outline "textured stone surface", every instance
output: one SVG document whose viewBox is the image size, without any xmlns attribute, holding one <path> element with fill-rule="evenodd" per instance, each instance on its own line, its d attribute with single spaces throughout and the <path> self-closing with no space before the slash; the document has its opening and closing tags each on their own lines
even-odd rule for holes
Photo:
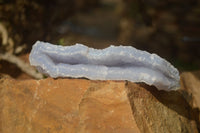
<svg viewBox="0 0 200 133">
<path fill-rule="evenodd" d="M 64 132 L 72 133 L 81 132 L 94 133 L 131 132 L 139 132 L 132 114 L 128 99 L 126 95 L 125 82 L 112 82 L 108 81 L 104 82 L 93 81 L 78 79 L 55 79 L 35 80 L 18 81 L 9 78 L 1 80 L 0 90 L 0 99 L 1 103 L 0 108 L 0 124 L 1 122 L 0 132 L 7 133 L 15 131 L 20 133 L 25 132 Z"/>
<path fill-rule="evenodd" d="M 182 73 L 181 77 L 181 81 L 182 91 L 183 89 L 182 93 L 184 97 L 190 105 L 195 111 L 194 114 L 195 112 L 195 118 L 199 120 L 196 121 L 198 121 L 199 129 L 200 127 L 200 71 L 196 71 L 192 72 L 186 72 Z"/>
<path fill-rule="evenodd" d="M 185 133 L 192 132 L 190 133 L 198 132 L 197 129 L 197 124 L 198 122 L 195 117 L 199 115 L 194 115 L 195 109 L 194 111 L 186 101 L 179 91 L 167 92 L 162 91 L 158 91 L 154 88 L 146 85 L 144 84 L 138 85 L 130 83 L 128 83 L 128 96 L 130 100 L 130 104 L 131 104 L 134 117 L 141 132 L 156 133 L 166 132 L 175 133 Z"/>
<path fill-rule="evenodd" d="M 186 72 L 182 73 L 181 78 L 182 89 L 186 90 L 191 97 L 189 98 L 188 96 L 187 100 L 189 100 L 194 108 L 199 108 L 200 110 L 200 71 L 195 71 L 197 72 Z"/>
<path fill-rule="evenodd" d="M 15 132 L 19 133 L 34 132 L 32 133 L 41 132 L 43 133 L 50 132 L 90 133 L 135 133 L 139 132 L 158 133 L 165 132 L 188 133 L 198 133 L 197 125 L 200 123 L 198 119 L 199 114 L 185 98 L 184 94 L 188 93 L 184 90 L 168 92 L 163 91 L 159 91 L 154 87 L 143 84 L 138 84 L 122 81 L 94 81 L 82 79 L 53 79 L 49 78 L 41 80 L 15 80 L 4 76 L 0 81 L 0 132 L 5 133 Z"/>
</svg>

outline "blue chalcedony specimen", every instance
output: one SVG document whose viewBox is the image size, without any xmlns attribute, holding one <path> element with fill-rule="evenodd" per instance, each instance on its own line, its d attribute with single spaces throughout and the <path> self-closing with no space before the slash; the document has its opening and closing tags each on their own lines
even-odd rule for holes
<svg viewBox="0 0 200 133">
<path fill-rule="evenodd" d="M 85 77 L 92 80 L 126 80 L 134 82 L 143 82 L 149 85 L 153 85 L 157 87 L 157 89 L 162 90 L 170 91 L 171 90 L 177 90 L 179 87 L 179 83 L 180 79 L 178 70 L 174 67 L 168 62 L 164 59 L 155 54 L 151 54 L 145 51 L 139 50 L 133 47 L 129 46 L 111 46 L 107 48 L 103 49 L 98 49 L 90 48 L 84 45 L 80 44 L 69 46 L 62 46 L 54 45 L 49 43 L 37 41 L 33 46 L 29 59 L 31 65 L 36 66 L 39 72 L 46 74 L 54 78 L 61 77 L 71 77 L 76 78 Z"/>
</svg>

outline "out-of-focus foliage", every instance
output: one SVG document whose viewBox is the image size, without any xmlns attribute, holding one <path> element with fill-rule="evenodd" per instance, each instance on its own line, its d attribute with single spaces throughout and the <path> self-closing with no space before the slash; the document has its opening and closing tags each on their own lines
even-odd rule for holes
<svg viewBox="0 0 200 133">
<path fill-rule="evenodd" d="M 121 31 L 119 37 L 120 41 L 127 43 L 135 42 L 134 45 L 138 48 L 147 50 L 153 52 L 157 53 L 163 57 L 173 60 L 177 65 L 181 66 L 180 61 L 193 66 L 200 66 L 199 60 L 200 56 L 200 11 L 199 13 L 200 6 L 200 2 L 197 0 L 185 0 L 187 1 L 175 0 L 164 1 L 154 0 L 123 0 L 122 4 L 124 8 L 121 10 L 122 16 L 122 20 L 120 24 L 120 29 Z M 183 66 L 189 66 L 183 64 Z M 190 67 L 195 68 L 197 67 Z"/>
<path fill-rule="evenodd" d="M 31 46 L 36 40 L 48 40 L 48 38 L 53 37 L 49 34 L 51 34 L 51 29 L 52 29 L 61 21 L 71 16 L 76 12 L 83 10 L 89 9 L 97 5 L 99 1 L 95 0 L 94 1 L 90 0 L 37 0 L 1 0 L 0 3 L 0 18 L 1 22 L 5 25 L 8 30 L 9 36 L 11 36 L 14 41 L 15 47 L 18 45 L 28 44 L 27 46 L 29 50 Z"/>
<path fill-rule="evenodd" d="M 156 53 L 162 57 L 167 59 L 180 68 L 184 70 L 199 69 L 200 65 L 200 16 L 200 1 L 196 0 L 185 0 L 187 1 L 175 0 L 162 1 L 156 0 L 77 0 L 0 0 L 0 24 L 4 25 L 8 32 L 8 36 L 13 39 L 15 51 L 21 51 L 17 49 L 23 48 L 29 52 L 33 43 L 37 40 L 48 41 L 55 44 L 64 45 L 71 45 L 77 43 L 83 43 L 91 47 L 100 48 L 104 48 L 112 44 L 115 45 L 131 45 L 139 49 L 145 50 Z M 7 51 L 0 46 L 0 52 L 7 52 Z M 0 35 L 0 43 L 2 39 Z"/>
</svg>

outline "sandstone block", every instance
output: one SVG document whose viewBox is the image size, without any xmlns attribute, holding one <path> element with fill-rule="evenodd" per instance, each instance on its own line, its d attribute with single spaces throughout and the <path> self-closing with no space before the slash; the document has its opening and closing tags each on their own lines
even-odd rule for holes
<svg viewBox="0 0 200 133">
<path fill-rule="evenodd" d="M 36 133 L 40 132 L 45 133 L 51 132 L 70 133 L 141 133 L 145 132 L 152 133 L 170 132 L 183 133 L 197 133 L 199 121 L 198 114 L 185 98 L 182 92 L 186 90 L 167 92 L 163 91 L 159 91 L 154 87 L 143 84 L 136 84 L 131 82 L 121 81 L 98 81 L 82 79 L 54 79 L 50 78 L 39 80 L 17 80 L 7 77 L 0 78 L 0 133 L 22 133 L 31 132 Z"/>
</svg>

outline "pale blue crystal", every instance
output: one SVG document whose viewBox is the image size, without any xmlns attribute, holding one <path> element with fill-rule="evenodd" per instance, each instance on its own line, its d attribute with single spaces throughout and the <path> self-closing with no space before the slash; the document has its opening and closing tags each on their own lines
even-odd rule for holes
<svg viewBox="0 0 200 133">
<path fill-rule="evenodd" d="M 168 91 L 173 90 L 177 90 L 179 87 L 179 81 L 180 79 L 178 70 L 172 66 L 169 62 L 155 54 L 151 54 L 145 51 L 138 50 L 133 47 L 129 46 L 111 46 L 107 48 L 103 49 L 93 49 L 81 44 L 77 44 L 72 46 L 61 46 L 55 45 L 48 43 L 37 41 L 33 46 L 31 53 L 29 58 L 31 65 L 36 66 L 39 71 L 45 74 L 49 75 L 54 78 L 61 77 L 72 77 L 77 78 L 84 77 L 88 78 L 92 80 L 126 80 L 134 82 L 143 82 L 149 85 L 154 85 L 160 90 L 164 90 Z"/>
</svg>

